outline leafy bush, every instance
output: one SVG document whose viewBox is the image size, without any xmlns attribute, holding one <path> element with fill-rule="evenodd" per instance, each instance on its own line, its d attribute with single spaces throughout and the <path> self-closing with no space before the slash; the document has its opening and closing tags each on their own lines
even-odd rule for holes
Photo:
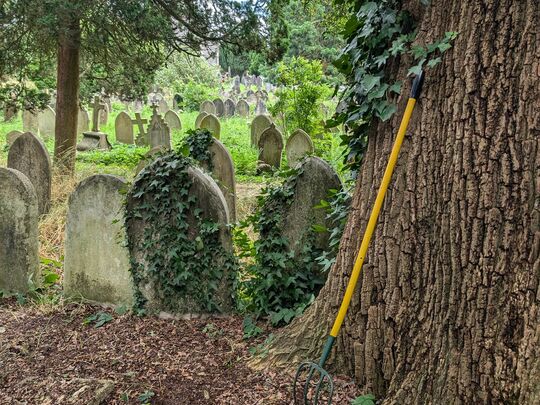
<svg viewBox="0 0 540 405">
<path fill-rule="evenodd" d="M 147 148 L 142 147 L 138 147 L 134 145 L 119 144 L 115 144 L 113 148 L 110 151 L 96 150 L 77 154 L 77 160 L 81 162 L 97 164 L 98 165 L 114 165 L 132 168 L 136 167 L 139 162 L 145 155 Z"/>
</svg>

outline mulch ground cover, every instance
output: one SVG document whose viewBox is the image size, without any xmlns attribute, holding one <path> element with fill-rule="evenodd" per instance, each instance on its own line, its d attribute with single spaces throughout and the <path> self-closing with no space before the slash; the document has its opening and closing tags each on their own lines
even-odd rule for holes
<svg viewBox="0 0 540 405">
<path fill-rule="evenodd" d="M 254 371 L 246 364 L 252 355 L 249 349 L 261 343 L 265 338 L 242 340 L 242 318 L 236 317 L 189 320 L 175 320 L 121 315 L 88 305 L 68 305 L 45 312 L 33 306 L 19 306 L 12 300 L 0 301 L 0 404 L 142 404 L 292 404 L 291 388 L 292 376 L 282 371 L 272 370 Z M 350 380 L 339 378 L 336 382 L 335 404 L 349 404 L 356 394 L 356 389 Z M 113 319 L 96 328 L 96 319 L 88 324 L 88 318 L 101 311 L 111 314 Z"/>
</svg>

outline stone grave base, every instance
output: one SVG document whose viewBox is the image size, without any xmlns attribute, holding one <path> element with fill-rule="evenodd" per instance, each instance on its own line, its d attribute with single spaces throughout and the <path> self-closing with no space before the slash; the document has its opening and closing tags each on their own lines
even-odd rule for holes
<svg viewBox="0 0 540 405">
<path fill-rule="evenodd" d="M 77 151 L 87 151 L 97 149 L 101 149 L 110 150 L 112 147 L 107 138 L 107 134 L 100 132 L 83 132 L 83 138 L 77 146 Z"/>
</svg>

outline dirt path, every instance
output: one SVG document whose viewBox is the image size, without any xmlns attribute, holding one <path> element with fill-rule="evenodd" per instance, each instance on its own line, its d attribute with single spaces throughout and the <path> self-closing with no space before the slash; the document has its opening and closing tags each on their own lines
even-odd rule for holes
<svg viewBox="0 0 540 405">
<path fill-rule="evenodd" d="M 113 319 L 101 327 L 85 324 L 83 320 L 103 309 L 85 305 L 72 305 L 56 308 L 45 314 L 34 307 L 22 307 L 11 301 L 0 301 L 0 404 L 142 404 L 286 404 L 291 402 L 290 390 L 291 376 L 271 370 L 256 373 L 246 366 L 246 360 L 250 357 L 249 348 L 261 342 L 242 340 L 242 318 L 237 318 L 180 321 L 112 314 Z M 334 404 L 347 404 L 354 396 L 354 385 L 340 379 Z"/>
</svg>

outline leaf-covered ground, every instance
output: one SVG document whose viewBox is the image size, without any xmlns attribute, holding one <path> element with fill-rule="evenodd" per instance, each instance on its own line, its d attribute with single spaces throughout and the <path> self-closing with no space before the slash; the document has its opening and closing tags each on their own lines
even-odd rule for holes
<svg viewBox="0 0 540 405">
<path fill-rule="evenodd" d="M 19 306 L 13 301 L 3 300 L 0 304 L 0 404 L 142 404 L 292 404 L 291 389 L 292 375 L 274 370 L 254 371 L 245 364 L 251 356 L 249 349 L 264 341 L 242 340 L 242 319 L 238 317 L 190 320 L 175 320 L 112 314 L 113 319 L 96 328 L 96 320 L 85 324 L 88 319 L 106 319 L 110 317 L 91 317 L 104 309 L 85 305 L 58 306 L 48 311 L 31 306 Z M 338 379 L 334 404 L 348 404 L 355 395 L 354 385 L 345 379 Z"/>
</svg>

